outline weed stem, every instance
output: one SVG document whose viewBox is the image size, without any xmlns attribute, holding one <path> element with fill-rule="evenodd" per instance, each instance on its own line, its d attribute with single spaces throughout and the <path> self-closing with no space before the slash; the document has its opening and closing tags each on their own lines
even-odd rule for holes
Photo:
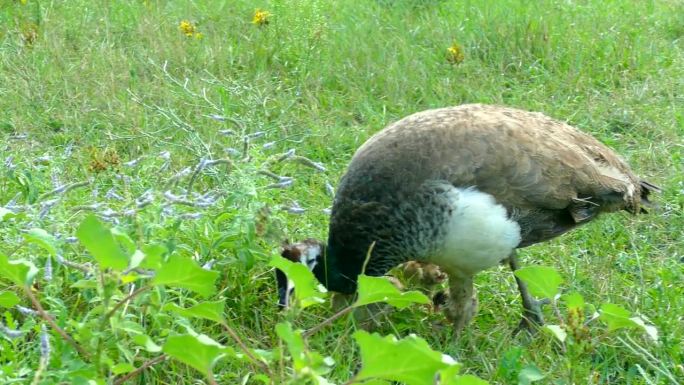
<svg viewBox="0 0 684 385">
<path fill-rule="evenodd" d="M 36 297 L 32 292 L 30 286 L 23 286 L 24 291 L 27 296 L 31 302 L 33 306 L 40 316 L 42 318 L 68 343 L 73 346 L 84 359 L 90 360 L 90 354 L 81 347 L 77 342 L 55 323 L 51 316 L 46 312 Z"/>
</svg>

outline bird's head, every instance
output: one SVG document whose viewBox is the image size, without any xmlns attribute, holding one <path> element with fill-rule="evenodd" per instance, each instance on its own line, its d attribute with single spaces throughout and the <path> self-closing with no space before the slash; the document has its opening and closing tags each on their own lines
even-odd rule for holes
<svg viewBox="0 0 684 385">
<path fill-rule="evenodd" d="M 281 256 L 293 262 L 305 264 L 312 272 L 319 263 L 322 263 L 325 244 L 315 239 L 307 239 L 297 243 L 285 243 L 282 248 Z M 280 307 L 285 308 L 289 306 L 289 302 L 291 297 L 294 292 L 294 287 L 291 281 L 287 277 L 283 271 L 276 269 L 276 277 L 279 299 L 278 303 Z"/>
</svg>

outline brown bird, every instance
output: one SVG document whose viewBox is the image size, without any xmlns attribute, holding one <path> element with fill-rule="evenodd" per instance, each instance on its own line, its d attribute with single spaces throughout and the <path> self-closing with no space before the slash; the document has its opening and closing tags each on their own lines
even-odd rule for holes
<svg viewBox="0 0 684 385">
<path fill-rule="evenodd" d="M 623 160 L 610 149 L 591 136 L 569 125 L 541 114 L 507 107 L 476 104 L 423 111 L 401 119 L 376 134 L 358 149 L 340 183 L 334 200 L 327 243 L 310 240 L 285 246 L 283 257 L 307 264 L 321 283 L 331 291 L 350 294 L 356 291 L 358 277 L 370 252 L 364 274 L 381 276 L 397 265 L 414 260 L 438 265 L 449 277 L 449 293 L 445 311 L 458 332 L 468 323 L 476 312 L 477 302 L 473 286 L 473 274 L 507 261 L 512 270 L 517 270 L 516 249 L 551 239 L 592 220 L 601 213 L 625 210 L 633 214 L 643 212 L 650 193 L 659 191 L 658 187 L 637 177 Z M 530 296 L 524 283 L 516 278 L 524 307 L 523 328 L 543 323 L 539 302 Z M 284 273 L 277 271 L 280 304 L 285 305 L 291 293 Z"/>
</svg>

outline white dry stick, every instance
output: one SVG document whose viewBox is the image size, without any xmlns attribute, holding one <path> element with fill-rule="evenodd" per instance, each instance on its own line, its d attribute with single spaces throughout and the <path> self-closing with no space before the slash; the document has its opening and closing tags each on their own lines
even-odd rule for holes
<svg viewBox="0 0 684 385">
<path fill-rule="evenodd" d="M 326 192 L 332 197 L 334 197 L 335 193 L 335 189 L 334 188 L 330 183 L 326 181 L 325 184 Z"/>
<path fill-rule="evenodd" d="M 139 164 L 139 163 L 142 159 L 143 158 L 138 158 L 124 163 L 122 164 L 126 167 L 134 167 Z"/>
<path fill-rule="evenodd" d="M 290 187 L 293 183 L 294 180 L 291 178 L 284 178 L 279 182 L 267 185 L 265 188 L 269 189 L 278 188 L 285 188 Z"/>
<path fill-rule="evenodd" d="M 286 211 L 292 214 L 303 214 L 306 210 L 299 205 L 297 201 L 293 201 L 291 205 L 284 208 Z"/>
<path fill-rule="evenodd" d="M 5 325 L 1 322 L 0 323 L 0 332 L 9 338 L 13 339 L 21 337 L 23 334 L 23 332 L 19 330 L 10 329 Z"/>
<path fill-rule="evenodd" d="M 306 166 L 311 167 L 319 171 L 326 171 L 326 169 L 321 163 L 312 161 L 311 159 L 301 156 L 291 156 L 288 160 L 292 161 L 297 162 Z"/>
<path fill-rule="evenodd" d="M 30 308 L 24 307 L 20 305 L 15 305 L 16 309 L 22 314 L 26 316 L 32 316 L 30 317 L 36 316 L 39 314 L 34 310 Z"/>
<path fill-rule="evenodd" d="M 44 279 L 48 282 L 52 280 L 53 276 L 52 261 L 52 257 L 48 255 L 44 269 Z"/>
<path fill-rule="evenodd" d="M 81 181 L 83 182 L 78 182 L 60 186 L 52 190 L 41 195 L 37 199 L 37 201 L 41 201 L 50 196 L 55 195 L 63 195 L 72 190 L 77 188 L 84 187 L 89 185 L 89 181 Z"/>
<path fill-rule="evenodd" d="M 121 201 L 125 200 L 124 199 L 124 198 L 115 192 L 115 188 L 113 187 L 107 191 L 105 195 L 105 199 L 111 199 Z"/>
</svg>

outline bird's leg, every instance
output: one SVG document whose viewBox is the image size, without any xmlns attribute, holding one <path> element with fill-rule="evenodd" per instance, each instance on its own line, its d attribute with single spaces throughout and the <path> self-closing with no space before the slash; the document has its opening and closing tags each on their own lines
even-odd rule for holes
<svg viewBox="0 0 684 385">
<path fill-rule="evenodd" d="M 451 321 L 457 334 L 459 334 L 471 320 L 477 312 L 477 299 L 473 283 L 473 277 L 459 274 L 449 274 L 449 298 L 444 309 L 446 317 Z"/>
<path fill-rule="evenodd" d="M 521 279 L 516 276 L 514 276 L 522 298 L 523 308 L 523 317 L 515 331 L 516 333 L 524 329 L 532 332 L 536 330 L 536 328 L 544 324 L 543 315 L 541 309 L 541 305 L 546 304 L 550 301 L 546 299 L 540 301 L 533 298 L 528 291 L 527 286 Z M 520 268 L 517 259 L 517 257 L 515 249 L 508 258 L 509 265 L 512 271 L 514 272 Z"/>
</svg>

